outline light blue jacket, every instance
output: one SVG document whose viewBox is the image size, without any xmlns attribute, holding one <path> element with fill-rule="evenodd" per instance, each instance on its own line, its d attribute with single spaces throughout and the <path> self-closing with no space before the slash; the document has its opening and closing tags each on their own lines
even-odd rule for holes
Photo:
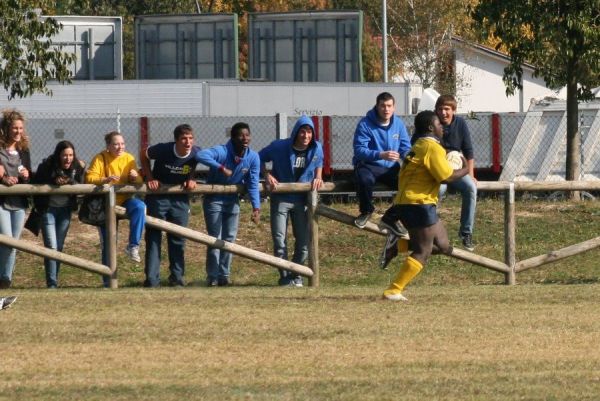
<svg viewBox="0 0 600 401">
<path fill-rule="evenodd" d="M 209 167 L 209 171 L 207 180 L 207 184 L 228 185 L 244 184 L 246 188 L 250 198 L 253 208 L 260 208 L 259 182 L 260 168 L 260 163 L 258 154 L 250 149 L 247 149 L 245 153 L 241 158 L 236 156 L 231 140 L 224 145 L 219 145 L 199 151 L 196 155 L 196 160 L 200 163 Z M 226 203 L 238 201 L 238 194 L 216 194 L 206 196 L 207 198 L 218 201 L 222 201 Z M 222 165 L 233 172 L 232 177 L 227 177 L 219 170 Z"/>
<path fill-rule="evenodd" d="M 357 126 L 354 136 L 353 145 L 354 150 L 353 165 L 355 166 L 361 162 L 365 163 L 378 165 L 382 167 L 390 168 L 397 162 L 380 159 L 379 152 L 393 150 L 399 153 L 402 160 L 411 148 L 409 135 L 403 122 L 398 116 L 393 115 L 388 126 L 382 126 L 378 120 L 376 108 L 372 108 L 361 120 Z"/>
<path fill-rule="evenodd" d="M 305 182 L 311 182 L 315 177 L 315 169 L 323 167 L 323 152 L 321 143 L 315 140 L 313 120 L 306 116 L 301 116 L 297 121 L 292 131 L 290 138 L 282 139 L 273 141 L 259 152 L 261 163 L 272 162 L 271 174 L 281 183 Z M 313 138 L 307 149 L 306 162 L 306 167 L 303 173 L 297 181 L 295 178 L 294 170 L 295 158 L 296 158 L 293 146 L 299 130 L 302 125 L 309 125 L 313 130 Z M 289 202 L 301 201 L 306 199 L 306 195 L 301 193 L 294 194 L 273 194 L 272 198 L 282 201 Z"/>
</svg>

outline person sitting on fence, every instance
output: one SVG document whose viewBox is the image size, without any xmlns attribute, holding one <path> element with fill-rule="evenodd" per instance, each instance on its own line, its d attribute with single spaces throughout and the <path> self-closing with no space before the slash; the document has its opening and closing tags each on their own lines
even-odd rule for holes
<svg viewBox="0 0 600 401">
<path fill-rule="evenodd" d="M 7 186 L 29 182 L 31 167 L 29 151 L 29 138 L 25 130 L 25 116 L 17 110 L 3 110 L 0 125 L 0 174 L 1 184 Z M 19 240 L 25 220 L 25 212 L 28 205 L 28 198 L 23 195 L 0 196 L 0 233 Z M 0 288 L 7 288 L 11 286 L 16 254 L 16 250 L 0 244 Z"/>
<path fill-rule="evenodd" d="M 106 150 L 102 151 L 93 158 L 87 171 L 85 179 L 86 183 L 98 185 L 109 184 L 118 184 L 123 185 L 133 183 L 142 183 L 142 178 L 138 172 L 134 156 L 126 152 L 124 138 L 119 132 L 114 131 L 105 135 Z M 145 222 L 145 205 L 143 201 L 127 194 L 118 194 L 116 198 L 116 204 L 125 207 L 127 216 L 130 221 L 130 230 L 128 244 L 124 252 L 135 262 L 140 263 L 139 247 Z M 106 233 L 106 227 L 102 225 L 99 229 L 102 246 L 102 264 L 109 266 L 108 253 Z M 103 276 L 104 286 L 110 285 L 110 277 Z"/>
<path fill-rule="evenodd" d="M 297 121 L 292 131 L 290 138 L 276 140 L 260 151 L 261 169 L 265 178 L 265 187 L 269 190 L 276 189 L 279 183 L 312 182 L 312 190 L 318 190 L 323 183 L 322 178 L 323 154 L 322 145 L 314 139 L 314 128 L 312 120 L 308 117 L 302 116 Z M 291 219 L 293 233 L 295 240 L 294 254 L 292 261 L 299 264 L 304 264 L 308 256 L 309 230 L 307 208 L 307 197 L 305 193 L 295 194 L 279 194 L 275 193 L 270 196 L 270 220 L 275 256 L 288 260 L 287 241 L 287 235 L 288 219 Z M 295 273 L 286 270 L 280 269 L 279 285 L 303 287 L 302 277 Z M 266 167 L 267 162 L 272 162 L 272 167 L 270 173 Z"/>
<path fill-rule="evenodd" d="M 452 252 L 445 227 L 437 214 L 436 208 L 440 183 L 445 181 L 449 182 L 459 179 L 469 172 L 463 157 L 463 168 L 454 170 L 446 159 L 446 153 L 440 142 L 443 136 L 443 130 L 439 119 L 433 111 L 422 111 L 415 117 L 415 127 L 416 133 L 419 137 L 405 158 L 398 182 L 398 191 L 389 214 L 400 220 L 408 230 L 410 237 L 410 254 L 405 260 L 393 282 L 383 293 L 384 299 L 395 301 L 404 301 L 408 300 L 402 295 L 403 288 L 422 270 L 432 252 L 447 254 Z M 398 253 L 405 253 L 409 248 L 408 240 L 401 237 L 398 241 Z"/>
<path fill-rule="evenodd" d="M 372 201 L 375 182 L 381 182 L 392 188 L 396 188 L 400 162 L 408 152 L 410 148 L 410 141 L 407 130 L 401 118 L 394 115 L 395 105 L 395 99 L 389 92 L 383 92 L 376 97 L 376 105 L 361 119 L 356 128 L 353 141 L 354 155 L 352 160 L 357 189 L 357 196 L 359 200 L 359 216 L 353 221 L 358 228 L 364 228 L 375 209 Z M 403 227 L 393 228 L 399 230 L 398 235 L 405 234 Z"/>
<path fill-rule="evenodd" d="M 260 202 L 259 185 L 260 163 L 258 154 L 249 148 L 251 136 L 249 125 L 239 121 L 231 129 L 231 139 L 226 144 L 204 149 L 197 153 L 196 160 L 209 167 L 207 184 L 231 185 L 240 184 L 245 184 L 253 208 L 252 213 L 252 219 L 257 225 L 260 218 Z M 239 202 L 239 194 L 234 194 L 208 194 L 204 196 L 203 207 L 206 226 L 208 234 L 221 240 L 234 243 L 238 230 L 240 209 Z M 209 246 L 206 257 L 207 286 L 226 286 L 230 284 L 230 269 L 232 257 L 232 253 Z"/>
<path fill-rule="evenodd" d="M 31 219 L 39 219 L 39 223 L 33 223 L 34 228 L 41 227 L 44 245 L 48 248 L 61 252 L 70 226 L 72 210 L 77 210 L 77 202 L 76 195 L 65 195 L 55 194 L 47 196 L 33 196 L 34 208 L 30 214 L 26 226 L 30 226 Z M 57 144 L 52 154 L 40 163 L 32 179 L 32 183 L 38 184 L 61 185 L 83 184 L 85 163 L 76 157 L 74 145 L 66 139 Z M 56 288 L 58 284 L 58 276 L 60 268 L 60 262 L 50 258 L 44 258 L 46 282 L 48 288 Z"/>
<path fill-rule="evenodd" d="M 477 193 L 477 181 L 474 174 L 474 153 L 468 126 L 463 118 L 456 115 L 457 102 L 453 95 L 442 95 L 436 100 L 435 110 L 443 127 L 444 133 L 442 144 L 447 152 L 454 151 L 458 151 L 462 153 L 467 161 L 467 165 L 470 173 L 457 180 L 447 184 L 441 184 L 439 198 L 443 197 L 448 187 L 449 188 L 460 191 L 462 199 L 459 236 L 465 249 L 473 252 L 474 248 L 472 237 L 476 211 Z"/>
<path fill-rule="evenodd" d="M 152 194 L 151 191 L 156 191 L 162 184 L 169 185 L 179 185 L 185 190 L 193 190 L 197 184 L 194 178 L 197 163 L 195 154 L 201 149 L 194 145 L 194 135 L 191 125 L 183 124 L 178 126 L 173 130 L 174 142 L 160 143 L 149 147 L 140 153 L 140 160 L 149 192 L 144 196 L 148 215 L 165 220 L 187 228 L 190 210 L 188 193 L 172 194 Z M 158 287 L 160 283 L 160 270 L 162 231 L 147 226 L 145 236 L 146 245 L 145 260 L 145 270 L 146 278 L 143 286 L 150 287 Z M 184 254 L 185 246 L 185 239 L 168 232 L 167 237 L 170 274 L 168 280 L 170 286 L 184 286 L 185 262 Z M 154 160 L 152 170 L 150 166 L 150 160 Z"/>
</svg>

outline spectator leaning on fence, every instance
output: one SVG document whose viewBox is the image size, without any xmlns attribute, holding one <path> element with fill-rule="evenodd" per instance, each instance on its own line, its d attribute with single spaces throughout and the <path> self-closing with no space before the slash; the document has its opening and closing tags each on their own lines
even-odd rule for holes
<svg viewBox="0 0 600 401">
<path fill-rule="evenodd" d="M 182 226 L 187 227 L 190 213 L 189 198 L 188 193 L 166 194 L 151 194 L 162 185 L 178 185 L 185 190 L 193 190 L 197 184 L 194 178 L 197 163 L 196 155 L 200 148 L 194 145 L 194 135 L 192 127 L 186 123 L 178 126 L 173 130 L 174 142 L 160 143 L 149 147 L 141 152 L 140 159 L 148 190 L 145 199 L 148 215 Z M 145 236 L 146 243 L 145 264 L 145 270 L 146 278 L 143 286 L 150 287 L 158 287 L 160 283 L 160 270 L 162 231 L 147 226 Z M 185 262 L 184 252 L 185 246 L 185 239 L 168 232 L 167 238 L 170 275 L 168 281 L 170 286 L 184 286 Z M 154 161 L 152 169 L 150 165 L 150 160 Z"/>
<path fill-rule="evenodd" d="M 477 197 L 477 186 L 474 171 L 474 155 L 470 132 L 465 120 L 455 114 L 457 106 L 457 101 L 452 95 L 442 95 L 436 100 L 435 110 L 443 127 L 444 133 L 442 144 L 447 152 L 453 151 L 457 151 L 461 152 L 467 161 L 467 165 L 469 173 L 460 179 L 441 186 L 440 191 L 440 199 L 444 195 L 448 187 L 461 193 L 462 201 L 459 234 L 464 247 L 470 251 L 474 251 L 473 238 L 473 230 L 475 218 Z"/>
<path fill-rule="evenodd" d="M 260 151 L 261 169 L 265 177 L 265 185 L 269 191 L 275 189 L 279 183 L 311 182 L 313 190 L 318 190 L 322 184 L 322 177 L 323 155 L 322 145 L 314 139 L 314 127 L 311 119 L 303 115 L 297 121 L 292 131 L 291 138 L 276 140 Z M 293 233 L 295 240 L 294 254 L 292 261 L 299 264 L 304 264 L 308 256 L 309 231 L 307 209 L 307 198 L 306 193 L 291 194 L 279 194 L 275 193 L 270 195 L 270 220 L 275 256 L 288 260 L 287 237 L 288 218 L 291 219 Z M 280 269 L 279 285 L 303 286 L 302 277 L 295 273 Z M 267 162 L 272 162 L 272 167 L 270 173 L 266 167 Z"/>
<path fill-rule="evenodd" d="M 223 185 L 245 184 L 253 209 L 251 218 L 257 225 L 260 218 L 260 202 L 259 185 L 260 163 L 258 154 L 249 148 L 251 136 L 249 125 L 239 121 L 231 129 L 231 139 L 224 145 L 220 145 L 202 150 L 196 154 L 196 160 L 209 167 L 207 183 Z M 221 240 L 234 242 L 237 234 L 239 221 L 239 194 L 206 194 L 203 203 L 204 215 L 208 234 Z M 231 253 L 217 248 L 208 247 L 206 260 L 207 286 L 226 286 L 230 284 Z"/>
<path fill-rule="evenodd" d="M 440 144 L 443 132 L 439 119 L 433 111 L 424 111 L 415 116 L 415 128 L 418 139 L 413 146 L 404 161 L 398 182 L 398 189 L 392 209 L 397 217 L 409 231 L 411 253 L 405 260 L 393 282 L 383 293 L 383 298 L 394 301 L 407 301 L 402 292 L 405 287 L 423 268 L 432 252 L 450 254 L 452 251 L 445 228 L 437 214 L 436 206 L 438 199 L 439 186 L 442 181 L 453 181 L 467 174 L 466 162 L 463 157 L 463 169 L 453 170 L 445 156 L 446 152 Z M 409 248 L 407 239 L 398 239 L 398 253 L 405 253 Z"/>
<path fill-rule="evenodd" d="M 118 132 L 114 131 L 105 135 L 106 150 L 102 151 L 93 158 L 86 175 L 86 183 L 98 185 L 109 184 L 123 185 L 141 183 L 142 179 L 138 173 L 135 158 L 125 151 L 125 144 L 123 136 Z M 116 198 L 116 204 L 125 207 L 127 215 L 130 221 L 130 230 L 128 242 L 125 252 L 134 262 L 140 262 L 139 247 L 145 222 L 145 206 L 144 202 L 130 195 L 120 193 Z M 102 225 L 99 229 L 102 243 L 102 263 L 108 266 L 108 254 L 106 232 L 106 227 Z M 110 285 L 110 277 L 103 276 L 104 286 Z"/>
<path fill-rule="evenodd" d="M 25 116 L 17 110 L 4 110 L 2 114 L 2 119 L 0 123 L 0 175 L 2 185 L 11 186 L 16 184 L 29 182 L 31 167 L 29 151 L 29 139 L 25 129 Z M 28 206 L 28 198 L 23 195 L 0 196 L 0 233 L 19 240 L 25 219 L 25 211 Z M 8 288 L 11 284 L 16 255 L 16 249 L 0 245 L 0 288 Z"/>
<path fill-rule="evenodd" d="M 72 211 L 77 209 L 77 202 L 76 195 L 64 195 L 57 194 L 46 196 L 34 196 L 34 211 L 30 213 L 30 220 L 34 215 L 41 219 L 41 229 L 45 247 L 58 251 L 62 251 L 70 224 Z M 64 140 L 57 144 L 53 153 L 40 163 L 32 180 L 35 184 L 63 185 L 82 184 L 84 177 L 85 163 L 76 157 L 74 146 L 71 142 Z M 46 282 L 48 288 L 56 288 L 58 284 L 58 276 L 60 268 L 60 262 L 49 258 L 44 258 Z"/>
<path fill-rule="evenodd" d="M 396 188 L 400 163 L 410 148 L 410 140 L 404 123 L 398 116 L 394 115 L 395 107 L 395 99 L 390 93 L 384 92 L 378 95 L 376 99 L 376 105 L 361 119 L 356 128 L 353 141 L 354 154 L 353 161 L 355 177 L 359 202 L 359 216 L 353 221 L 358 228 L 364 228 L 374 211 L 372 199 L 374 185 L 378 182 L 383 183 L 392 188 Z"/>
</svg>

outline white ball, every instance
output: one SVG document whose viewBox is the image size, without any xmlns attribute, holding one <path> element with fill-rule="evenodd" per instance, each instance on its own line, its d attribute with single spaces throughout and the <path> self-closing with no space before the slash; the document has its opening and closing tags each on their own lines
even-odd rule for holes
<svg viewBox="0 0 600 401">
<path fill-rule="evenodd" d="M 460 152 L 456 151 L 451 151 L 446 154 L 446 158 L 449 163 L 454 170 L 460 169 L 463 168 L 463 164 L 462 155 Z"/>
</svg>

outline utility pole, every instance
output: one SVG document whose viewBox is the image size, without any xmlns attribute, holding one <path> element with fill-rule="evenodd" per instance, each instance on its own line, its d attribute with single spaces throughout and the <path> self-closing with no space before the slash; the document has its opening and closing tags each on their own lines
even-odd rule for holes
<svg viewBox="0 0 600 401">
<path fill-rule="evenodd" d="M 382 40 L 383 62 L 383 82 L 386 83 L 388 82 L 388 65 L 387 42 L 387 0 L 382 0 L 382 23 L 383 31 Z"/>
</svg>

